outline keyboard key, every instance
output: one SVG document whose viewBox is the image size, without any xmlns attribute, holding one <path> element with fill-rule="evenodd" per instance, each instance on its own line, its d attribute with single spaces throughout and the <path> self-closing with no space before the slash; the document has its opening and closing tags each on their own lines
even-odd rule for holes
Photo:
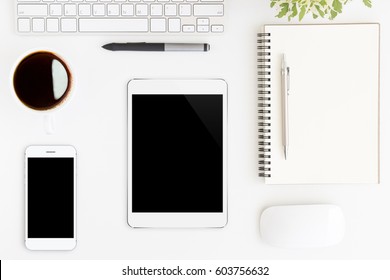
<svg viewBox="0 0 390 280">
<path fill-rule="evenodd" d="M 179 7 L 179 15 L 182 16 L 191 16 L 191 12 L 192 8 L 190 4 L 180 4 Z"/>
<path fill-rule="evenodd" d="M 197 32 L 201 33 L 205 33 L 209 32 L 209 26 L 198 25 L 197 28 Z"/>
<path fill-rule="evenodd" d="M 151 32 L 166 32 L 166 20 L 163 18 L 159 19 L 151 19 Z"/>
<path fill-rule="evenodd" d="M 151 13 L 150 11 L 151 16 L 162 16 L 163 14 L 163 8 L 162 4 L 153 4 L 149 7 L 151 8 Z"/>
<path fill-rule="evenodd" d="M 59 32 L 59 20 L 56 18 L 48 18 L 47 21 L 46 28 L 48 32 Z"/>
<path fill-rule="evenodd" d="M 139 16 L 147 16 L 148 14 L 148 5 L 142 4 L 137 4 L 136 7 L 136 15 Z"/>
<path fill-rule="evenodd" d="M 165 16 L 176 16 L 177 14 L 177 8 L 176 4 L 166 4 L 165 7 Z"/>
<path fill-rule="evenodd" d="M 18 15 L 21 16 L 47 16 L 48 14 L 48 8 L 46 4 L 44 5 L 18 5 Z"/>
<path fill-rule="evenodd" d="M 225 15 L 224 14 L 224 6 L 222 5 L 209 5 L 195 4 L 194 7 L 194 15 L 197 16 L 216 16 L 216 17 Z"/>
<path fill-rule="evenodd" d="M 92 9 L 93 11 L 93 15 L 96 16 L 104 16 L 105 14 L 105 5 L 103 4 L 94 4 Z"/>
<path fill-rule="evenodd" d="M 82 16 L 90 16 L 91 14 L 91 6 L 88 4 L 80 4 L 79 7 L 79 15 Z"/>
<path fill-rule="evenodd" d="M 133 16 L 134 14 L 134 5 L 132 4 L 123 4 L 122 7 L 122 15 L 125 16 Z"/>
<path fill-rule="evenodd" d="M 208 18 L 200 18 L 198 19 L 197 20 L 197 24 L 200 25 L 209 25 L 210 22 Z"/>
<path fill-rule="evenodd" d="M 64 5 L 64 12 L 65 16 L 76 16 L 77 10 L 77 8 L 75 4 L 68 4 Z"/>
<path fill-rule="evenodd" d="M 141 18 L 133 18 L 129 19 L 125 18 L 121 19 L 114 19 L 102 18 L 98 19 L 94 18 L 84 18 L 79 20 L 79 26 L 80 32 L 114 32 L 112 33 L 119 32 L 148 32 L 148 20 Z"/>
<path fill-rule="evenodd" d="M 183 25 L 183 32 L 186 33 L 194 33 L 195 31 L 195 26 L 193 25 Z"/>
<path fill-rule="evenodd" d="M 51 4 L 49 9 L 50 11 L 50 16 L 61 16 L 62 14 L 62 5 L 60 4 Z"/>
<path fill-rule="evenodd" d="M 220 33 L 224 32 L 224 26 L 222 25 L 212 25 L 211 30 L 213 33 Z"/>
<path fill-rule="evenodd" d="M 120 12 L 120 9 L 118 4 L 109 4 L 107 7 L 107 14 L 110 16 L 119 16 Z"/>
<path fill-rule="evenodd" d="M 176 19 L 170 19 L 168 20 L 169 24 L 169 32 L 180 32 L 181 30 L 181 20 L 178 18 L 174 18 Z"/>
<path fill-rule="evenodd" d="M 61 19 L 61 31 L 64 32 L 76 32 L 77 30 L 77 20 L 73 18 L 65 18 Z"/>
<path fill-rule="evenodd" d="M 45 30 L 45 22 L 43 18 L 34 18 L 32 21 L 32 28 L 33 32 L 44 32 Z"/>
<path fill-rule="evenodd" d="M 30 19 L 25 18 L 21 18 L 19 19 L 18 20 L 18 31 L 21 32 L 29 32 L 31 31 L 30 20 Z"/>
</svg>

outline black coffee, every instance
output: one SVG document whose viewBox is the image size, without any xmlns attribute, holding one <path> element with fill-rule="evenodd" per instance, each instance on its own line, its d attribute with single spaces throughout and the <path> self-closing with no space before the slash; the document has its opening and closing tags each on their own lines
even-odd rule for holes
<svg viewBox="0 0 390 280">
<path fill-rule="evenodd" d="M 70 71 L 68 67 L 64 61 L 52 53 L 42 51 L 31 54 L 22 60 L 16 69 L 14 74 L 13 83 L 16 95 L 24 105 L 36 110 L 47 110 L 52 109 L 59 105 L 65 100 L 71 89 L 72 79 Z"/>
</svg>

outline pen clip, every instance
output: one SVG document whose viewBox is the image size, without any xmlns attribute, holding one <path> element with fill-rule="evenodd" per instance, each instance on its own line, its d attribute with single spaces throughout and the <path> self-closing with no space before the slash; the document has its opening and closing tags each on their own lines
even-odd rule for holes
<svg viewBox="0 0 390 280">
<path fill-rule="evenodd" d="M 287 94 L 290 95 L 290 67 L 286 67 L 286 70 L 287 74 L 286 72 L 287 78 Z"/>
</svg>

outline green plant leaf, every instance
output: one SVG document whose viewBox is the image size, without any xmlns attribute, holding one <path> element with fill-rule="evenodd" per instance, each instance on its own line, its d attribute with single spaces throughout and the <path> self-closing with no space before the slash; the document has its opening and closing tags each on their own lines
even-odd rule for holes
<svg viewBox="0 0 390 280">
<path fill-rule="evenodd" d="M 330 12 L 330 19 L 333 20 L 338 14 L 336 11 L 332 10 Z"/>
<path fill-rule="evenodd" d="M 297 5 L 295 2 L 292 7 L 292 10 L 291 17 L 295 17 L 298 13 Z"/>
<path fill-rule="evenodd" d="M 306 13 L 306 5 L 302 5 L 304 6 L 301 6 L 301 9 L 299 13 L 299 21 L 301 21 L 305 15 Z"/>
<path fill-rule="evenodd" d="M 372 6 L 371 0 L 363 0 L 363 2 L 367 7 L 371 8 Z"/>
<path fill-rule="evenodd" d="M 325 14 L 321 9 L 320 6 L 316 5 L 315 8 L 317 9 L 318 13 L 322 18 L 323 16 L 324 18 Z"/>
<path fill-rule="evenodd" d="M 284 3 L 279 6 L 282 7 L 279 13 L 276 17 L 281 18 L 286 15 L 289 9 L 289 7 L 288 3 Z"/>
<path fill-rule="evenodd" d="M 343 7 L 341 2 L 338 0 L 334 0 L 332 4 L 333 9 L 337 12 L 340 13 L 342 12 L 342 7 Z"/>
<path fill-rule="evenodd" d="M 323 7 L 327 6 L 327 4 L 326 0 L 321 0 L 319 4 L 323 6 Z"/>
</svg>

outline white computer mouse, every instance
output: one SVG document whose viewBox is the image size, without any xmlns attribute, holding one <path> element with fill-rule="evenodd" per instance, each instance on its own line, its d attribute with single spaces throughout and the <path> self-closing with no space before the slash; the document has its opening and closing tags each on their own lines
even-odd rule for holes
<svg viewBox="0 0 390 280">
<path fill-rule="evenodd" d="M 284 248 L 316 248 L 333 246 L 341 242 L 344 236 L 345 230 L 345 219 L 341 208 L 335 205 L 325 204 L 318 205 L 298 205 L 276 206 L 270 207 L 264 210 L 261 216 L 260 225 L 261 236 L 264 241 L 271 245 Z"/>
</svg>

